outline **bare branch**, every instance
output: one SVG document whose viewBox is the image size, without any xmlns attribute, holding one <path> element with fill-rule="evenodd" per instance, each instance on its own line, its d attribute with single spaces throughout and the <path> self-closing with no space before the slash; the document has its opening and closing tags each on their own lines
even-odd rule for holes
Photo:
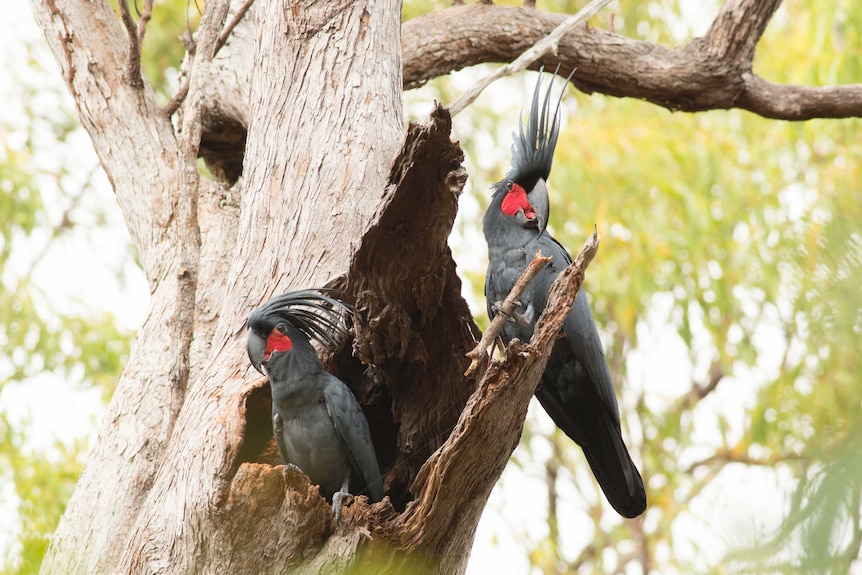
<svg viewBox="0 0 862 575">
<path fill-rule="evenodd" d="M 845 118 L 862 116 L 862 84 L 816 87 L 774 84 L 752 74 L 743 75 L 744 89 L 735 103 L 738 108 L 750 111 L 766 118 L 781 120 L 803 121 L 818 118 Z"/>
<path fill-rule="evenodd" d="M 744 62 L 750 64 L 754 56 L 756 47 L 772 16 L 781 3 L 781 0 L 727 0 L 723 5 L 706 36 L 709 47 L 709 53 L 715 58 L 732 62 Z"/>
<path fill-rule="evenodd" d="M 144 6 L 143 11 L 141 12 L 137 26 L 137 43 L 139 50 L 142 49 L 146 28 L 151 18 L 153 6 L 153 0 L 146 0 Z"/>
<path fill-rule="evenodd" d="M 188 94 L 189 88 L 189 77 L 187 75 L 182 77 L 181 82 L 176 92 L 172 98 L 160 111 L 164 117 L 168 118 L 176 112 L 182 104 Z"/>
<path fill-rule="evenodd" d="M 699 467 L 722 467 L 726 464 L 731 463 L 740 463 L 751 466 L 773 467 L 779 463 L 806 461 L 810 458 L 803 455 L 795 453 L 778 453 L 764 457 L 752 457 L 735 449 L 731 449 L 721 448 L 711 455 L 688 466 L 683 473 L 690 474 Z"/>
<path fill-rule="evenodd" d="M 485 88 L 498 79 L 525 69 L 539 58 L 545 55 L 557 55 L 561 38 L 570 31 L 583 24 L 612 0 L 593 0 L 589 4 L 572 16 L 566 19 L 545 37 L 537 42 L 512 62 L 498 69 L 478 82 L 454 102 L 449 108 L 450 113 L 453 117 L 473 102 Z"/>
<path fill-rule="evenodd" d="M 245 0 L 244 2 L 225 25 L 219 34 L 215 47 L 214 55 L 216 55 L 223 47 L 236 27 L 244 18 L 253 4 L 255 0 Z M 177 111 L 184 101 L 188 94 L 189 88 L 189 75 L 186 73 L 180 75 L 180 83 L 175 94 L 161 111 L 164 116 L 169 118 Z M 196 43 L 190 36 L 185 43 L 188 51 L 188 57 L 192 57 L 196 51 Z"/>
<path fill-rule="evenodd" d="M 713 392 L 724 377 L 726 375 L 718 362 L 714 361 L 711 365 L 708 382 L 702 384 L 694 383 L 691 389 L 683 396 L 678 401 L 677 406 L 671 411 L 674 413 L 679 413 L 690 409 L 695 406 L 698 402 Z"/>
<path fill-rule="evenodd" d="M 242 6 L 237 11 L 223 28 L 218 37 L 215 47 L 215 54 L 217 54 L 228 40 L 232 31 L 244 17 L 254 2 L 254 0 L 245 0 Z"/>
<path fill-rule="evenodd" d="M 752 74 L 751 64 L 754 48 L 779 1 L 732 0 L 721 10 L 707 37 L 694 39 L 688 45 L 672 48 L 632 39 L 601 29 L 577 27 L 560 38 L 557 53 L 540 55 L 528 68 L 554 67 L 559 63 L 565 75 L 577 66 L 578 72 L 571 82 L 583 92 L 642 99 L 673 111 L 698 111 L 739 108 L 774 119 L 797 120 L 862 116 L 862 84 L 825 87 L 785 86 L 771 83 Z M 469 4 L 432 12 L 405 22 L 402 35 L 405 88 L 415 88 L 429 80 L 462 68 L 485 62 L 511 62 L 544 38 L 567 19 L 568 15 L 544 13 L 530 8 Z"/>
<path fill-rule="evenodd" d="M 143 88 L 143 81 L 141 73 L 141 56 L 138 29 L 133 19 L 129 9 L 128 0 L 120 0 L 118 2 L 121 15 L 121 19 L 128 35 L 128 52 L 126 60 L 126 69 L 124 77 L 125 81 L 133 88 Z"/>
<path fill-rule="evenodd" d="M 464 375 L 470 377 L 477 368 L 481 359 L 498 336 L 505 322 L 519 305 L 519 300 L 523 292 L 541 270 L 545 268 L 552 258 L 543 256 L 539 252 L 531 262 L 517 281 L 501 306 L 499 312 L 486 330 L 477 346 L 465 355 L 472 360 Z"/>
<path fill-rule="evenodd" d="M 254 2 L 254 0 L 245 0 L 244 2 L 225 25 L 219 34 L 215 45 L 214 56 L 221 50 L 236 27 L 244 18 Z M 167 119 L 177 111 L 184 101 L 188 94 L 190 78 L 188 72 L 180 75 L 180 82 L 176 92 L 169 102 L 162 108 L 161 112 Z M 188 53 L 187 58 L 193 57 L 196 52 L 196 42 L 189 35 L 187 41 L 184 41 Z"/>
</svg>

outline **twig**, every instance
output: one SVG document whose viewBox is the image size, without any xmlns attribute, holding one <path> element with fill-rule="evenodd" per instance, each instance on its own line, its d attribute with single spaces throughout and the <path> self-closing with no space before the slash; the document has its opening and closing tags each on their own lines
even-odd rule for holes
<svg viewBox="0 0 862 575">
<path fill-rule="evenodd" d="M 729 463 L 740 463 L 750 466 L 769 467 L 773 467 L 780 463 L 801 462 L 805 462 L 810 458 L 803 454 L 790 452 L 788 453 L 777 453 L 762 457 L 752 457 L 736 449 L 721 448 L 716 450 L 712 455 L 691 464 L 682 472 L 685 474 L 691 474 L 697 469 L 701 467 L 712 467 L 716 466 L 721 467 Z"/>
<path fill-rule="evenodd" d="M 452 104 L 448 108 L 450 113 L 453 117 L 477 99 L 483 90 L 496 80 L 523 70 L 544 55 L 550 53 L 556 54 L 560 39 L 572 29 L 585 22 L 596 14 L 612 0 L 593 0 L 577 13 L 563 21 L 550 33 L 524 52 L 512 62 L 503 66 L 481 80 L 468 90 Z"/>
<path fill-rule="evenodd" d="M 718 362 L 714 361 L 710 368 L 709 380 L 704 384 L 699 384 L 695 382 L 692 387 L 678 402 L 675 412 L 683 411 L 691 409 L 701 400 L 714 391 L 726 375 Z"/>
<path fill-rule="evenodd" d="M 254 0 L 246 0 L 243 4 L 224 27 L 218 37 L 215 46 L 215 54 L 217 54 L 224 45 L 235 27 L 239 24 L 254 2 Z"/>
<path fill-rule="evenodd" d="M 230 35 L 249 10 L 255 0 L 246 0 L 244 3 L 223 28 L 216 41 L 214 49 L 214 57 L 225 44 Z M 162 108 L 161 113 L 168 118 L 177 111 L 184 101 L 188 94 L 190 74 L 186 73 L 185 75 L 181 75 L 181 79 L 177 91 L 168 103 Z M 190 36 L 186 46 L 190 56 L 194 55 L 196 51 L 196 44 Z"/>
<path fill-rule="evenodd" d="M 151 18 L 153 6 L 153 0 L 146 0 L 144 6 L 143 10 L 140 15 L 137 27 L 137 42 L 140 51 L 142 48 L 146 28 Z"/>
<path fill-rule="evenodd" d="M 138 29 L 131 14 L 127 0 L 120 0 L 118 1 L 122 21 L 126 29 L 129 40 L 129 51 L 127 57 L 126 64 L 125 79 L 128 84 L 134 88 L 143 88 L 143 80 L 141 74 L 141 56 Z"/>
<path fill-rule="evenodd" d="M 551 257 L 545 257 L 538 253 L 522 274 L 502 304 L 498 313 L 484 333 L 480 341 L 475 348 L 466 354 L 472 361 L 465 373 L 468 378 L 477 368 L 481 359 L 498 336 L 505 322 L 519 305 L 518 301 L 526 288 L 539 272 L 551 261 Z"/>
<path fill-rule="evenodd" d="M 167 118 L 170 118 L 180 107 L 188 94 L 189 88 L 189 75 L 187 74 L 181 81 L 177 91 L 170 101 L 161 109 L 161 113 Z"/>
</svg>

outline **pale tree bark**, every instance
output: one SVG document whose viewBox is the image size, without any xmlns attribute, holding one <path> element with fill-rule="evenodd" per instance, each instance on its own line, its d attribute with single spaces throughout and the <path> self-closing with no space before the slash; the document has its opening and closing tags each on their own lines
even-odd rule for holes
<svg viewBox="0 0 862 575">
<path fill-rule="evenodd" d="M 438 106 L 425 123 L 402 130 L 401 88 L 476 62 L 511 60 L 552 29 L 565 16 L 489 5 L 459 6 L 434 13 L 401 27 L 399 0 L 288 0 L 259 2 L 232 27 L 249 2 L 209 1 L 183 71 L 181 95 L 160 111 L 138 64 L 151 2 L 144 2 L 143 17 L 136 23 L 123 0 L 120 19 L 105 0 L 32 0 L 33 8 L 111 183 L 150 282 L 151 304 L 84 471 L 44 561 L 43 573 L 329 573 L 358 565 L 396 574 L 408 565 L 425 572 L 456 573 L 464 569 L 481 510 L 520 435 L 524 415 L 550 345 L 582 279 L 588 256 L 576 260 L 528 345 L 510 345 L 506 361 L 464 377 L 476 333 L 447 244 L 465 174 L 460 149 L 450 141 L 450 115 Z M 262 300 L 291 288 L 338 286 L 356 306 L 355 340 L 327 362 L 349 384 L 368 415 L 389 498 L 369 507 L 360 496 L 335 526 L 330 508 L 304 476 L 281 466 L 271 452 L 268 385 L 249 368 L 244 348 L 245 318 Z M 725 5 L 708 37 L 674 51 L 583 27 L 564 36 L 558 50 L 564 69 L 579 66 L 578 88 L 643 98 L 677 110 L 740 106 L 781 118 L 859 115 L 859 87 L 805 88 L 772 86 L 750 73 L 754 46 L 779 2 L 735 0 Z M 200 155 L 212 165 L 218 181 L 201 180 L 196 163 Z"/>
</svg>

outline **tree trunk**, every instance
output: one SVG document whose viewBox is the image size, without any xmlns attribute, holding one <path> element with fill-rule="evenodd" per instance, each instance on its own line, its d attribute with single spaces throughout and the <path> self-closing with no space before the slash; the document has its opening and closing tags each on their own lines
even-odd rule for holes
<svg viewBox="0 0 862 575">
<path fill-rule="evenodd" d="M 521 418 L 496 415 L 483 422 L 476 409 L 493 407 L 487 386 L 473 409 L 462 413 L 478 376 L 463 376 L 476 333 L 447 244 L 465 177 L 460 149 L 449 140 L 449 113 L 438 107 L 426 124 L 402 131 L 399 1 L 260 2 L 252 13 L 254 68 L 250 76 L 248 130 L 241 180 L 232 186 L 201 180 L 196 166 L 207 92 L 220 83 L 215 41 L 229 13 L 226 2 L 208 1 L 192 57 L 184 64 L 189 88 L 178 130 L 158 107 L 137 66 L 134 25 L 123 26 L 104 1 L 34 0 L 34 11 L 58 60 L 126 218 L 153 290 L 150 311 L 110 405 L 95 447 L 42 566 L 43 573 L 335 573 L 356 564 L 394 573 L 408 565 L 423 572 L 463 572 L 481 510 L 519 436 L 526 406 L 538 377 L 536 367 L 513 379 L 520 396 L 497 403 L 496 412 L 514 410 Z M 291 288 L 339 286 L 356 306 L 355 343 L 329 359 L 329 366 L 351 385 L 368 415 L 389 498 L 369 508 L 360 496 L 335 526 L 329 506 L 302 474 L 282 467 L 272 453 L 269 386 L 250 369 L 244 347 L 246 316 L 261 301 Z M 444 443 L 461 416 L 460 431 L 468 443 Z M 524 354 L 515 356 L 518 370 L 525 366 Z M 542 355 L 534 353 L 525 364 L 531 367 Z"/>
</svg>

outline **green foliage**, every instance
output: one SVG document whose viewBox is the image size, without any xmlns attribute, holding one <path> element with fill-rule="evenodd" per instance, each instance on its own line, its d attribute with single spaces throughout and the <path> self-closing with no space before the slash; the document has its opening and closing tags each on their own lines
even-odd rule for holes
<svg viewBox="0 0 862 575">
<path fill-rule="evenodd" d="M 13 427 L 5 413 L 0 413 L 0 460 L 12 470 L 11 477 L 0 476 L 0 480 L 13 482 L 19 503 L 17 511 L 20 529 L 17 535 L 18 556 L 16 561 L 0 565 L 0 572 L 12 574 L 37 573 L 47 548 L 50 538 L 71 495 L 80 472 L 87 446 L 80 441 L 68 447 L 59 441 L 52 449 L 50 458 L 44 453 L 28 449 L 25 434 Z"/>
</svg>

